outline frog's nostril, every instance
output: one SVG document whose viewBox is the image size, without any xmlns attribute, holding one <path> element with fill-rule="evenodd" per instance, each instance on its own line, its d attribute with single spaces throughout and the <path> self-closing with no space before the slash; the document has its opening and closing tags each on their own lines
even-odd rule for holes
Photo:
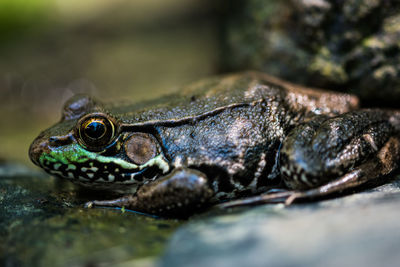
<svg viewBox="0 0 400 267">
<path fill-rule="evenodd" d="M 56 145 L 58 141 L 58 138 L 54 137 L 50 137 L 49 140 L 49 144 L 52 145 Z"/>
<path fill-rule="evenodd" d="M 70 144 L 72 140 L 70 135 L 65 135 L 67 136 L 53 136 L 49 137 L 49 145 L 53 147 L 57 147 L 65 145 Z"/>
</svg>

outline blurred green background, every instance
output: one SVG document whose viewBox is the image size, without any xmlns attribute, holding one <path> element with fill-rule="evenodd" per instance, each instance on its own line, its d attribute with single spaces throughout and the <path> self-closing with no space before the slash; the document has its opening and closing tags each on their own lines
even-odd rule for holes
<svg viewBox="0 0 400 267">
<path fill-rule="evenodd" d="M 55 123 L 59 119 L 63 102 L 75 93 L 88 93 L 105 101 L 125 100 L 138 101 L 173 91 L 180 86 L 218 71 L 218 49 L 217 4 L 212 1 L 190 0 L 84 0 L 0 0 L 0 160 L 14 160 L 30 164 L 26 153 L 30 144 L 40 131 Z"/>
</svg>

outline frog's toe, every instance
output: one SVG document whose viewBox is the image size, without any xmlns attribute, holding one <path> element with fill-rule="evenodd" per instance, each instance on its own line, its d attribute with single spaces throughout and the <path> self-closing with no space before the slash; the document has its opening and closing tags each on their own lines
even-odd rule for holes
<svg viewBox="0 0 400 267">
<path fill-rule="evenodd" d="M 271 193 L 266 193 L 262 195 L 245 198 L 242 199 L 225 202 L 217 205 L 218 208 L 224 209 L 236 207 L 241 206 L 250 206 L 262 204 L 270 204 L 285 203 L 286 205 L 286 201 L 291 197 L 300 192 L 290 191 L 279 191 L 281 192 Z M 290 205 L 293 201 L 289 203 Z"/>
<path fill-rule="evenodd" d="M 84 205 L 85 208 L 93 208 L 94 206 L 113 207 L 121 207 L 135 204 L 135 202 L 136 198 L 130 195 L 126 195 L 116 199 L 110 200 L 95 200 L 87 202 Z"/>
</svg>

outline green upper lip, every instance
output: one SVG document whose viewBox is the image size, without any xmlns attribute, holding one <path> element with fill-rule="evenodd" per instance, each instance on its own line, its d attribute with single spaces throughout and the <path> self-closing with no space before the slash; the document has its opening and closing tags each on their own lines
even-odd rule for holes
<svg viewBox="0 0 400 267">
<path fill-rule="evenodd" d="M 145 170 L 154 166 L 159 173 L 164 173 L 168 172 L 170 168 L 162 153 L 142 165 L 137 165 L 129 162 L 123 159 L 107 156 L 100 155 L 97 153 L 88 151 L 77 144 L 71 144 L 55 149 L 50 149 L 48 151 L 41 154 L 37 163 L 51 173 L 69 179 L 84 179 L 88 180 L 101 178 L 106 182 L 117 180 L 129 182 L 135 182 L 135 175 L 140 173 Z"/>
</svg>

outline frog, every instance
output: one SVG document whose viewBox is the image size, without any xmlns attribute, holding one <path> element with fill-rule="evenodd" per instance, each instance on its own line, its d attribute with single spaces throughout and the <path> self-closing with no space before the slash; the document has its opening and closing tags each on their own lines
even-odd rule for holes
<svg viewBox="0 0 400 267">
<path fill-rule="evenodd" d="M 295 202 L 318 200 L 327 196 L 339 195 L 369 183 L 383 181 L 398 169 L 400 156 L 400 110 L 368 109 L 361 108 L 358 98 L 353 95 L 297 85 L 260 72 L 249 71 L 210 77 L 191 84 L 174 93 L 144 101 L 129 103 L 104 103 L 86 95 L 75 95 L 65 103 L 60 122 L 40 133 L 29 148 L 30 159 L 37 165 L 52 175 L 66 179 L 82 187 L 108 192 L 119 196 L 86 202 L 84 207 L 116 207 L 164 216 L 190 215 L 214 205 L 224 208 L 265 203 L 282 203 L 289 205 Z"/>
</svg>

